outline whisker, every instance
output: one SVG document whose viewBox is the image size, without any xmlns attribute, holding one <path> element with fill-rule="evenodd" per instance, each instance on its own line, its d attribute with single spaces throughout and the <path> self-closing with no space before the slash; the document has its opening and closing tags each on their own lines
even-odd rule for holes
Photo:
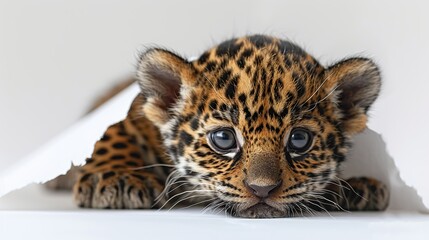
<svg viewBox="0 0 429 240">
<path fill-rule="evenodd" d="M 184 201 L 194 198 L 201 197 L 205 197 L 205 195 L 192 195 L 181 199 L 172 205 L 168 210 L 169 211 L 175 207 L 175 206 Z"/>
<path fill-rule="evenodd" d="M 213 190 L 203 190 L 197 189 L 195 190 L 191 190 L 182 192 L 175 195 L 168 199 L 159 209 L 161 209 L 167 205 L 171 200 L 182 195 L 191 193 L 202 192 L 213 192 Z"/>
<path fill-rule="evenodd" d="M 138 170 L 150 168 L 157 167 L 168 167 L 175 168 L 176 166 L 177 165 L 163 164 L 154 164 L 146 166 L 145 166 L 133 168 L 129 168 L 127 169 L 134 170 Z"/>
<path fill-rule="evenodd" d="M 358 196 L 365 200 L 366 201 L 368 201 L 368 199 L 367 199 L 356 192 L 352 186 L 345 180 L 342 179 L 338 177 L 335 177 L 339 180 L 341 181 L 339 182 L 343 182 L 349 186 L 350 188 L 349 190 L 353 191 L 353 193 L 354 193 Z"/>
<path fill-rule="evenodd" d="M 199 202 L 192 204 L 191 205 L 180 208 L 181 210 L 183 209 L 187 209 L 201 204 L 207 202 L 211 202 L 215 200 L 217 198 L 212 198 L 204 200 L 203 200 Z"/>
</svg>

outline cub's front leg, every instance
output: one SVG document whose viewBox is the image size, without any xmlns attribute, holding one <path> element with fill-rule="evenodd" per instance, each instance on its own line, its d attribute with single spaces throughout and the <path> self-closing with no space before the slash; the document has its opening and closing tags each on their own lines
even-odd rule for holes
<svg viewBox="0 0 429 240">
<path fill-rule="evenodd" d="M 153 164 L 162 163 L 158 157 L 144 144 L 149 144 L 133 125 L 130 120 L 127 119 L 108 128 L 104 135 L 95 145 L 94 151 L 91 158 L 87 159 L 86 164 L 81 168 L 81 172 L 73 188 L 75 200 L 79 207 L 94 208 L 111 208 L 115 209 L 128 208 L 150 208 L 157 204 L 162 206 L 164 199 L 156 200 L 164 188 L 164 181 L 165 176 L 160 172 L 160 168 L 142 168 Z"/>
<path fill-rule="evenodd" d="M 387 209 L 389 198 L 389 191 L 386 185 L 380 181 L 373 178 L 365 177 L 354 177 L 346 180 L 339 181 L 332 184 L 327 187 L 325 193 L 324 200 L 319 201 L 325 210 L 336 211 L 381 211 Z"/>
</svg>

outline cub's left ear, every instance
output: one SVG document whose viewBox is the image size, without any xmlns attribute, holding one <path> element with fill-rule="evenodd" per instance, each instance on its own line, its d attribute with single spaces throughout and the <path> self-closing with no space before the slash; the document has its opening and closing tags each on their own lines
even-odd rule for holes
<svg viewBox="0 0 429 240">
<path fill-rule="evenodd" d="M 142 95 L 146 99 L 142 107 L 143 114 L 156 125 L 160 127 L 169 121 L 174 115 L 174 108 L 184 92 L 184 90 L 191 86 L 195 78 L 195 70 L 189 62 L 172 52 L 162 49 L 156 48 L 152 48 L 141 54 L 138 65 L 137 74 L 138 82 L 140 86 Z"/>
<path fill-rule="evenodd" d="M 328 68 L 326 72 L 327 81 L 331 89 L 334 89 L 337 94 L 337 100 L 338 106 L 343 116 L 342 118 L 344 129 L 348 134 L 355 134 L 361 132 L 366 128 L 367 118 L 367 111 L 376 99 L 379 94 L 381 86 L 381 79 L 379 70 L 377 66 L 372 60 L 364 58 L 352 58 L 340 62 Z"/>
</svg>

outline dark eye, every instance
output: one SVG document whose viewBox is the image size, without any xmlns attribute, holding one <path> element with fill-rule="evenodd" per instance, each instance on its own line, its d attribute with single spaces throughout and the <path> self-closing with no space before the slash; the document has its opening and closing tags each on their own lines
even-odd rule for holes
<svg viewBox="0 0 429 240">
<path fill-rule="evenodd" d="M 301 128 L 297 128 L 297 129 L 292 130 L 288 142 L 288 149 L 298 153 L 301 153 L 307 151 L 311 145 L 312 139 L 312 135 L 309 130 Z"/>
<path fill-rule="evenodd" d="M 226 128 L 221 128 L 210 132 L 208 138 L 211 143 L 211 144 L 215 151 L 222 153 L 222 154 L 231 152 L 236 151 L 237 147 L 237 143 L 235 134 L 233 130 L 234 129 Z"/>
</svg>

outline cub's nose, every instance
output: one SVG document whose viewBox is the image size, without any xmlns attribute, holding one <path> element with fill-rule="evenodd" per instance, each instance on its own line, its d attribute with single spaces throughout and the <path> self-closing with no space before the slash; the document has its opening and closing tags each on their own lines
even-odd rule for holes
<svg viewBox="0 0 429 240">
<path fill-rule="evenodd" d="M 253 184 L 247 184 L 247 181 L 246 183 L 247 187 L 253 192 L 253 194 L 257 196 L 257 197 L 264 198 L 268 197 L 271 193 L 281 185 L 281 181 L 278 181 L 276 184 L 272 185 L 264 185 L 264 186 Z"/>
</svg>

